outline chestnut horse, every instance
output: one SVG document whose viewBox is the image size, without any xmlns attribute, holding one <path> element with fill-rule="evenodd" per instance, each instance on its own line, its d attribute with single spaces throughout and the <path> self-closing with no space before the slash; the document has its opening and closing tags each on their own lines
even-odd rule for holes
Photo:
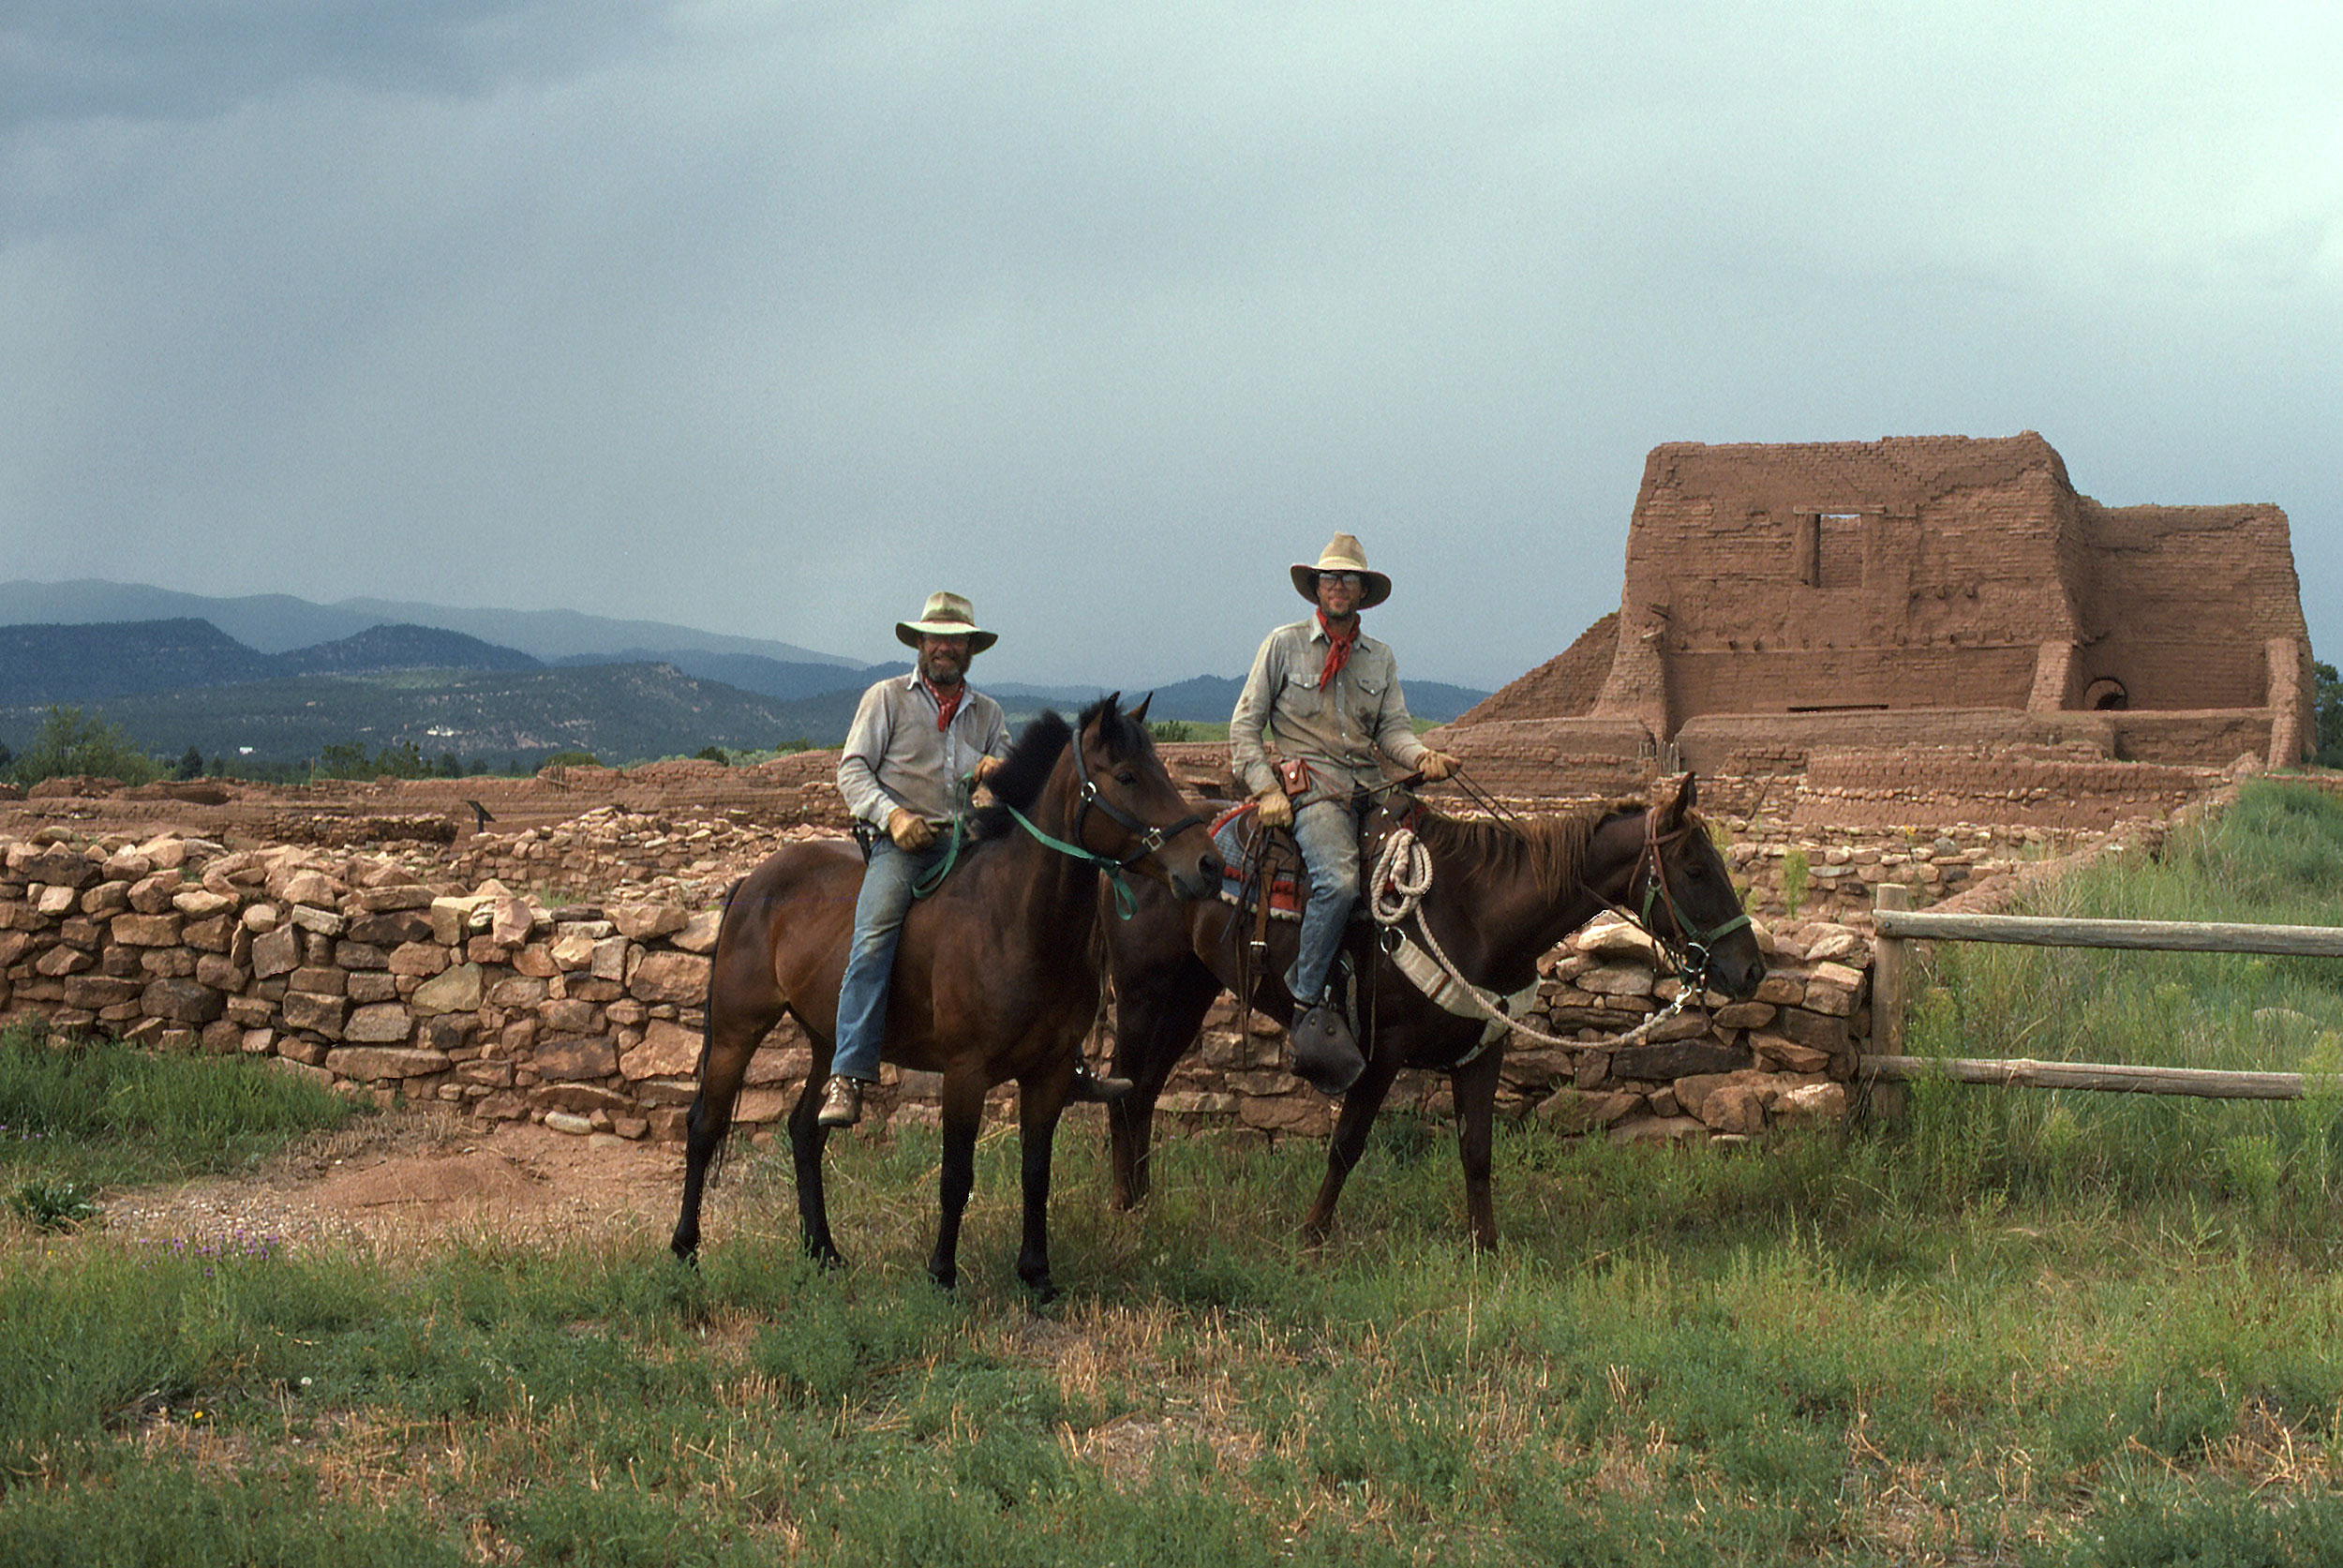
<svg viewBox="0 0 2343 1568">
<path fill-rule="evenodd" d="M 976 814 L 956 867 L 906 916 L 892 976 L 881 1056 L 900 1067 L 942 1074 L 941 1223 L 928 1272 L 943 1287 L 956 1283 L 959 1228 L 973 1184 L 975 1148 L 987 1091 L 1012 1077 L 1019 1083 L 1023 1203 L 1019 1275 L 1041 1297 L 1052 1295 L 1046 1226 L 1052 1138 L 1097 1008 L 1100 981 L 1093 948 L 1102 872 L 1122 890 L 1124 871 L 1138 871 L 1170 905 L 1215 893 L 1222 867 L 1204 824 L 1164 770 L 1144 723 L 1145 703 L 1125 714 L 1112 695 L 1085 709 L 1075 726 L 1050 711 L 1028 724 L 990 784 L 996 803 Z M 843 1262 L 828 1224 L 821 1163 L 828 1132 L 815 1119 L 834 1045 L 837 1003 L 863 864 L 843 839 L 790 843 L 762 862 L 728 895 L 713 958 L 697 1091 L 687 1116 L 687 1167 L 672 1250 L 686 1261 L 696 1255 L 704 1183 L 727 1130 L 751 1056 L 784 1013 L 799 1021 L 813 1042 L 812 1070 L 788 1119 L 805 1248 L 827 1264 Z"/>
<path fill-rule="evenodd" d="M 1437 815 L 1402 792 L 1388 796 L 1368 823 L 1369 844 L 1404 824 L 1429 853 L 1434 876 L 1418 911 L 1439 946 L 1483 993 L 1506 997 L 1534 981 L 1536 959 L 1607 905 L 1635 910 L 1687 973 L 1686 983 L 1746 999 L 1754 993 L 1767 969 L 1724 864 L 1694 810 L 1695 784 L 1688 774 L 1659 785 L 1649 807 L 1628 804 L 1515 822 L 1461 821 Z M 1286 1024 L 1294 1009 L 1280 978 L 1291 962 L 1299 930 L 1291 922 L 1273 922 L 1267 962 L 1246 960 L 1251 917 L 1237 920 L 1225 903 L 1184 904 L 1150 895 L 1130 922 L 1110 922 L 1106 937 L 1116 998 L 1114 1072 L 1134 1080 L 1134 1090 L 1110 1108 L 1113 1204 L 1127 1209 L 1146 1196 L 1153 1112 L 1172 1068 L 1195 1043 L 1208 1008 L 1221 991 L 1251 985 L 1251 1006 Z M 1486 1019 L 1445 1010 L 1380 957 L 1363 964 L 1357 1012 L 1366 1068 L 1343 1098 L 1323 1182 L 1304 1226 L 1313 1243 L 1327 1235 L 1346 1177 L 1362 1155 L 1371 1125 L 1402 1067 L 1448 1072 L 1453 1087 L 1471 1241 L 1485 1248 L 1497 1239 L 1490 1183 L 1493 1112 L 1506 1034 L 1482 1049 Z M 1421 938 L 1411 919 L 1395 928 Z"/>
</svg>

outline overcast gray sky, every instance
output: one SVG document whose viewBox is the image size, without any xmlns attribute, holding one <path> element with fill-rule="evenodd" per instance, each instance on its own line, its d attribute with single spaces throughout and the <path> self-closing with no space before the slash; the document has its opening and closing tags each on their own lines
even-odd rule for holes
<svg viewBox="0 0 2343 1568">
<path fill-rule="evenodd" d="M 0 577 L 109 576 L 208 592 L 388 597 L 660 619 L 880 660 L 930 586 L 958 587 L 1003 638 L 978 677 L 1059 680 L 1240 673 L 1265 629 L 1300 612 L 1283 569 L 1348 530 L 1399 589 L 1368 620 L 1416 677 L 1495 686 L 1550 656 L 1618 601 L 1626 525 L 1654 443 L 2042 432 L 2082 491 L 2107 503 L 2274 501 L 2288 510 L 2316 650 L 2343 657 L 2343 14 L 2331 0 L 1504 4 L 769 3 L 765 0 L 0 0 Z"/>
</svg>

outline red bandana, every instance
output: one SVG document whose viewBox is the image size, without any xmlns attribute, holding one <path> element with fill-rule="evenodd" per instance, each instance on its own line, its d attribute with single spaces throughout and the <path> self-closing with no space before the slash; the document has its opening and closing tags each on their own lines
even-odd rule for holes
<svg viewBox="0 0 2343 1568">
<path fill-rule="evenodd" d="M 928 688 L 938 704 L 937 727 L 940 733 L 948 730 L 952 719 L 964 697 L 967 690 L 963 681 L 952 687 L 948 696 L 938 692 L 932 685 Z"/>
<path fill-rule="evenodd" d="M 1323 693 L 1346 663 L 1356 644 L 1359 631 L 1358 623 L 1354 618 L 1348 635 L 1336 636 L 1321 609 L 1317 616 L 1319 624 L 1328 636 L 1330 648 L 1322 668 L 1318 689 Z"/>
</svg>

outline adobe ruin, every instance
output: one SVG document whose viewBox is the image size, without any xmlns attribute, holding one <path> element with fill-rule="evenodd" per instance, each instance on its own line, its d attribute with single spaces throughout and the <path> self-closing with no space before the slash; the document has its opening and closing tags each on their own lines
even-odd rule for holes
<svg viewBox="0 0 2343 1568">
<path fill-rule="evenodd" d="M 1563 652 L 1460 717 L 1452 734 L 1476 750 L 1533 748 L 1575 755 L 1591 774 L 1644 772 L 1663 749 L 1704 774 L 1807 773 L 1816 758 L 1927 748 L 1978 757 L 2013 751 L 2082 761 L 2225 767 L 2248 753 L 2275 767 L 2301 762 L 2313 738 L 2310 650 L 2285 512 L 2272 504 L 2106 507 L 2073 489 L 2060 456 L 2037 433 L 2005 438 L 1934 437 L 1783 445 L 1668 443 L 1650 452 L 1630 527 L 1621 605 Z"/>
</svg>

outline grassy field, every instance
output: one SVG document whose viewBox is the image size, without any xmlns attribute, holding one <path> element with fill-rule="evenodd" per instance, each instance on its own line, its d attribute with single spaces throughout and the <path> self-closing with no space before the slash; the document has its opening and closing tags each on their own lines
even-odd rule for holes
<svg viewBox="0 0 2343 1568">
<path fill-rule="evenodd" d="M 1015 1134 L 987 1138 L 956 1298 L 925 1284 L 936 1144 L 925 1132 L 841 1149 L 833 1159 L 833 1218 L 853 1266 L 822 1276 L 797 1258 L 785 1156 L 753 1154 L 728 1172 L 703 1269 L 677 1268 L 650 1232 L 545 1248 L 464 1239 L 435 1249 L 198 1252 L 12 1220 L 0 1251 L 0 1562 L 1125 1563 L 2311 1563 L 2336 1561 L 2343 1525 L 2343 1284 L 2336 1098 L 2231 1105 L 1925 1085 L 1901 1122 L 1736 1151 L 1608 1148 L 1507 1127 L 1497 1147 L 1503 1247 L 1470 1252 L 1447 1127 L 1392 1120 L 1349 1188 L 1342 1234 L 1313 1254 L 1292 1233 L 1321 1152 L 1194 1140 L 1162 1148 L 1149 1213 L 1106 1213 L 1101 1151 L 1089 1127 L 1062 1139 L 1054 1254 L 1067 1298 L 1037 1314 L 1013 1284 Z M 2337 977 L 2319 965 L 1944 948 L 1918 1033 L 1937 1049 L 2317 1068 L 2343 1009 Z M 2219 918 L 2198 898 L 2242 897 L 2261 918 L 2329 918 L 2343 877 L 2343 814 L 2286 792 L 2256 792 L 2216 834 L 2060 896 L 2066 908 Z M 46 1140 L 42 1180 L 115 1156 L 104 1132 Z"/>
</svg>

